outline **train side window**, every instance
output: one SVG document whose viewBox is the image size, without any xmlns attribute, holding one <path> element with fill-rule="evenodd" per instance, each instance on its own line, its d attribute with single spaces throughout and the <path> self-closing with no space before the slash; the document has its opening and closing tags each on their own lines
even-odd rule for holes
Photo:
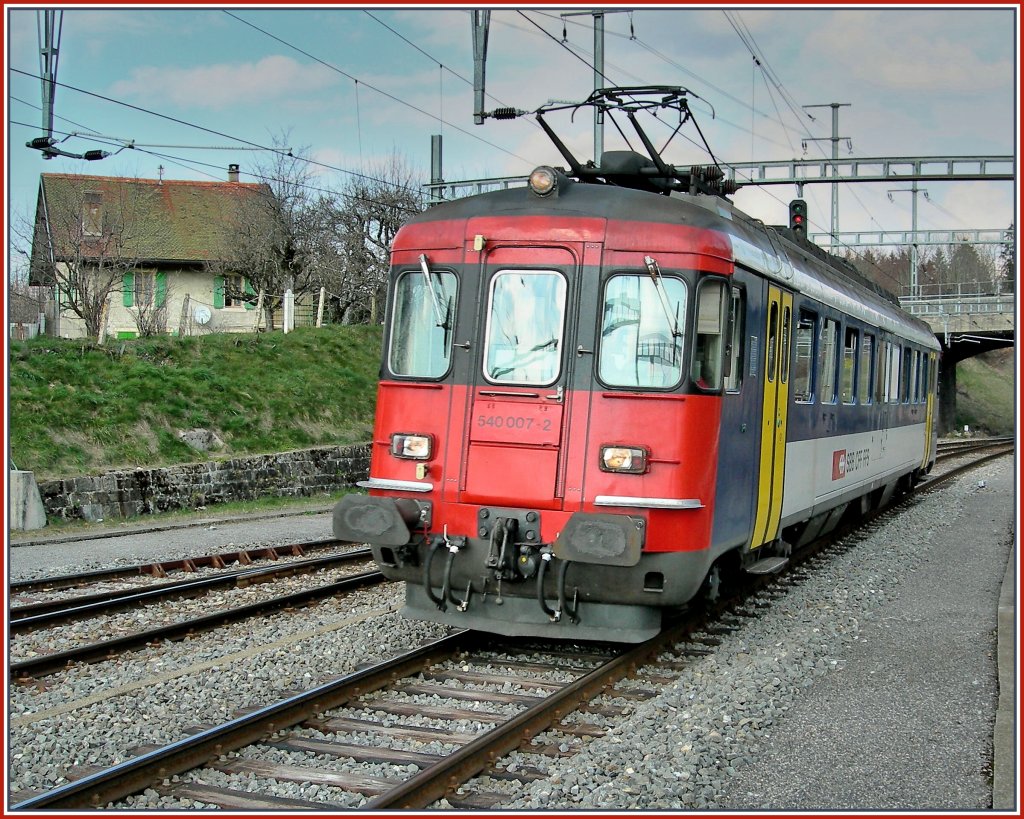
<svg viewBox="0 0 1024 819">
<path fill-rule="evenodd" d="M 911 399 L 913 403 L 921 403 L 921 381 L 920 377 L 921 371 L 921 358 L 920 351 L 914 349 L 913 356 L 913 383 L 911 393 Z"/>
<path fill-rule="evenodd" d="M 770 305 L 769 312 L 769 317 L 766 341 L 766 382 L 773 382 L 776 380 L 778 328 L 778 304 L 774 302 Z"/>
<path fill-rule="evenodd" d="M 457 279 L 453 272 L 431 271 L 429 283 L 420 270 L 402 273 L 396 283 L 393 297 L 394 306 L 388 363 L 394 375 L 427 378 L 441 378 L 447 373 L 451 360 L 455 308 L 457 292 Z"/>
<path fill-rule="evenodd" d="M 838 365 L 838 341 L 839 325 L 834 319 L 827 319 L 823 322 L 820 355 L 820 383 L 819 396 L 822 403 L 836 403 L 836 373 Z"/>
<path fill-rule="evenodd" d="M 901 372 L 900 399 L 901 403 L 906 403 L 911 400 L 913 367 L 912 362 L 912 349 L 908 346 L 903 348 L 903 355 Z"/>
<path fill-rule="evenodd" d="M 886 399 L 885 386 L 888 382 L 887 372 L 888 368 L 888 351 L 889 343 L 880 340 L 876 357 L 875 375 L 875 403 L 883 403 Z"/>
<path fill-rule="evenodd" d="M 780 366 L 780 381 L 784 384 L 788 384 L 790 376 L 791 342 L 791 326 L 792 322 L 791 309 L 788 305 L 783 308 L 782 331 L 780 350 L 781 359 Z"/>
<path fill-rule="evenodd" d="M 725 389 L 729 392 L 739 392 L 742 385 L 744 324 L 745 314 L 743 292 L 738 288 L 732 288 L 731 293 L 727 334 L 727 345 L 725 357 Z"/>
<path fill-rule="evenodd" d="M 723 359 L 726 318 L 726 283 L 720 280 L 706 279 L 699 286 L 697 293 L 697 309 L 691 368 L 691 379 L 695 386 L 703 390 L 717 390 L 721 388 L 723 375 Z"/>
<path fill-rule="evenodd" d="M 497 273 L 492 280 L 485 335 L 484 374 L 490 382 L 541 385 L 552 384 L 560 376 L 567 286 L 566 279 L 557 271 L 505 270 Z"/>
<path fill-rule="evenodd" d="M 844 404 L 851 404 L 856 402 L 855 387 L 857 383 L 855 378 L 858 355 L 858 346 L 859 334 L 855 328 L 847 327 L 845 331 L 843 350 L 840 397 Z"/>
<path fill-rule="evenodd" d="M 862 340 L 858 376 L 858 390 L 860 402 L 864 404 L 872 404 L 872 394 L 874 354 L 874 335 L 864 333 Z"/>
<path fill-rule="evenodd" d="M 815 314 L 801 309 L 796 329 L 796 351 L 793 374 L 792 387 L 794 398 L 797 402 L 810 403 L 813 399 L 813 368 L 815 340 L 816 318 Z"/>
<path fill-rule="evenodd" d="M 687 292 L 686 284 L 680 279 L 669 276 L 660 277 L 658 283 L 648 275 L 620 275 L 610 278 L 605 289 L 599 350 L 598 372 L 600 380 L 609 386 L 640 388 L 671 388 L 679 383 L 683 374 L 683 338 L 686 324 Z"/>
<path fill-rule="evenodd" d="M 889 403 L 897 403 L 899 399 L 901 348 L 899 344 L 889 343 L 888 348 L 887 376 L 886 401 Z"/>
</svg>

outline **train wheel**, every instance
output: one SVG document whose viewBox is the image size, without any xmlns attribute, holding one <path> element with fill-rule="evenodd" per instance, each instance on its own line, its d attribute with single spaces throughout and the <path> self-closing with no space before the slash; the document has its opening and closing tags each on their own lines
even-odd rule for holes
<svg viewBox="0 0 1024 819">
<path fill-rule="evenodd" d="M 709 571 L 702 585 L 700 596 L 702 600 L 708 603 L 715 603 L 720 599 L 723 574 L 720 564 L 716 562 Z"/>
</svg>

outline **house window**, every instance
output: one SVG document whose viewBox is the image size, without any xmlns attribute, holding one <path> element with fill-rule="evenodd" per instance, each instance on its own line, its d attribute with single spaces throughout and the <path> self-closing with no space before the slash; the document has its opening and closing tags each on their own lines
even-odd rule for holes
<svg viewBox="0 0 1024 819">
<path fill-rule="evenodd" d="M 242 275 L 227 275 L 223 276 L 215 276 L 213 282 L 213 305 L 215 309 L 232 308 L 240 308 L 253 309 L 253 304 L 248 298 L 254 292 Z"/>
<path fill-rule="evenodd" d="M 244 306 L 244 299 L 242 298 L 244 293 L 244 277 L 240 275 L 229 275 L 224 277 L 225 281 L 224 290 L 224 307 L 240 307 Z"/>
<path fill-rule="evenodd" d="M 87 191 L 83 194 L 82 217 L 82 230 L 84 236 L 102 236 L 102 193 L 95 191 Z"/>
<path fill-rule="evenodd" d="M 156 276 L 155 272 L 139 272 L 137 271 L 134 276 L 134 302 L 136 306 L 142 307 L 151 305 L 154 297 L 156 281 Z"/>
</svg>

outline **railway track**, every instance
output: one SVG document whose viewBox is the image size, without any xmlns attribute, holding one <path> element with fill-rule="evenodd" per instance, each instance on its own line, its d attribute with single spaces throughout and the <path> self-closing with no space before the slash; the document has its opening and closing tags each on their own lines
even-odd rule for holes
<svg viewBox="0 0 1024 819">
<path fill-rule="evenodd" d="M 464 631 L 321 685 L 272 705 L 242 714 L 222 725 L 197 727 L 188 737 L 166 746 L 141 748 L 134 759 L 82 777 L 53 791 L 25 798 L 15 809 L 94 807 L 115 803 L 147 787 L 191 805 L 198 803 L 236 810 L 344 809 L 383 810 L 437 806 L 470 809 L 498 808 L 511 792 L 541 775 L 538 768 L 521 759 L 568 756 L 592 738 L 604 736 L 612 722 L 634 702 L 658 695 L 658 687 L 670 683 L 691 659 L 714 650 L 715 634 L 737 628 L 744 618 L 755 617 L 781 591 L 774 585 L 722 604 L 711 619 L 695 609 L 640 647 L 550 650 L 550 646 L 510 643 L 496 648 L 492 637 Z M 1003 444 L 1001 450 L 928 479 L 918 491 L 930 491 L 979 464 L 1013 450 Z M 260 783 L 289 781 L 312 790 L 312 799 L 281 798 Z M 804 562 L 777 578 L 758 578 L 759 582 L 792 583 L 814 571 Z M 520 762 L 510 765 L 501 760 L 517 748 Z M 819 559 L 809 549 L 804 560 Z M 856 548 L 850 542 L 834 548 Z"/>
<path fill-rule="evenodd" d="M 123 652 L 168 640 L 178 640 L 200 632 L 220 628 L 250 617 L 263 616 L 290 608 L 308 605 L 323 599 L 385 582 L 383 575 L 374 569 L 323 582 L 320 576 L 327 574 L 334 576 L 338 568 L 369 561 L 369 549 L 359 548 L 340 554 L 287 562 L 266 568 L 248 566 L 240 570 L 218 572 L 209 577 L 157 584 L 141 590 L 119 589 L 13 606 L 9 610 L 9 631 L 11 635 L 21 635 L 187 598 L 203 597 L 217 590 L 243 588 L 269 583 L 286 577 L 311 576 L 310 587 L 239 606 L 183 619 L 174 614 L 170 622 L 113 637 L 108 636 L 58 652 L 34 652 L 22 647 L 21 652 L 36 654 L 9 662 L 9 673 L 12 679 L 23 681 L 59 671 L 72 663 L 104 660 Z M 151 576 L 165 576 L 168 566 L 181 566 L 181 570 L 194 573 L 198 565 L 223 566 L 226 554 L 117 570 L 117 578 L 134 577 L 141 573 Z M 54 588 L 67 589 L 84 583 L 110 580 L 114 572 L 98 572 L 31 582 L 31 588 L 38 592 Z M 297 554 L 340 545 L 337 541 L 321 541 L 314 544 L 297 544 L 287 551 Z M 280 554 L 278 550 L 267 558 L 276 560 Z M 153 566 L 161 567 L 160 572 L 150 570 Z"/>
</svg>

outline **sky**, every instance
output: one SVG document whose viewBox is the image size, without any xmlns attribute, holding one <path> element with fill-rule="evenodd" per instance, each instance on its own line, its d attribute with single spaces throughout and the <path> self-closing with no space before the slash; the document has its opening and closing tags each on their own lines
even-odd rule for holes
<svg viewBox="0 0 1024 819">
<path fill-rule="evenodd" d="M 537 164 L 565 164 L 533 119 L 473 121 L 471 12 L 468 7 L 321 6 L 67 7 L 62 16 L 53 133 L 71 154 L 102 148 L 113 155 L 99 161 L 47 159 L 24 143 L 43 133 L 37 8 L 5 3 L 7 107 L 5 192 L 9 227 L 33 213 L 41 172 L 172 179 L 225 180 L 229 163 L 240 165 L 242 182 L 272 159 L 267 148 L 283 145 L 310 158 L 313 189 L 338 190 L 352 172 L 373 176 L 394 155 L 425 181 L 429 179 L 431 134 L 443 136 L 445 181 L 528 174 Z M 1019 137 L 1019 5 L 889 7 L 605 6 L 604 85 L 668 85 L 688 88 L 695 120 L 717 159 L 729 163 L 831 157 L 832 116 L 830 108 L 803 108 L 839 103 L 840 158 L 950 156 L 1015 156 Z M 486 106 L 533 110 L 551 100 L 579 101 L 594 89 L 592 6 L 493 7 L 488 44 Z M 1004 229 L 1016 221 L 1016 190 L 1013 182 L 928 182 L 920 185 L 917 226 L 923 230 Z M 911 184 L 863 183 L 840 187 L 839 231 L 909 230 L 913 222 Z M 732 198 L 742 210 L 770 224 L 785 224 L 795 186 L 746 187 Z M 548 118 L 578 156 L 593 156 L 593 120 L 586 110 L 575 118 Z M 667 160 L 684 166 L 711 162 L 690 122 L 670 143 Z M 821 184 L 804 186 L 812 233 L 829 230 L 831 190 Z M 663 121 L 648 124 L 659 147 L 672 131 Z M 623 147 L 612 126 L 605 127 L 605 150 Z M 13 240 L 7 262 L 13 271 L 25 261 Z"/>
</svg>

